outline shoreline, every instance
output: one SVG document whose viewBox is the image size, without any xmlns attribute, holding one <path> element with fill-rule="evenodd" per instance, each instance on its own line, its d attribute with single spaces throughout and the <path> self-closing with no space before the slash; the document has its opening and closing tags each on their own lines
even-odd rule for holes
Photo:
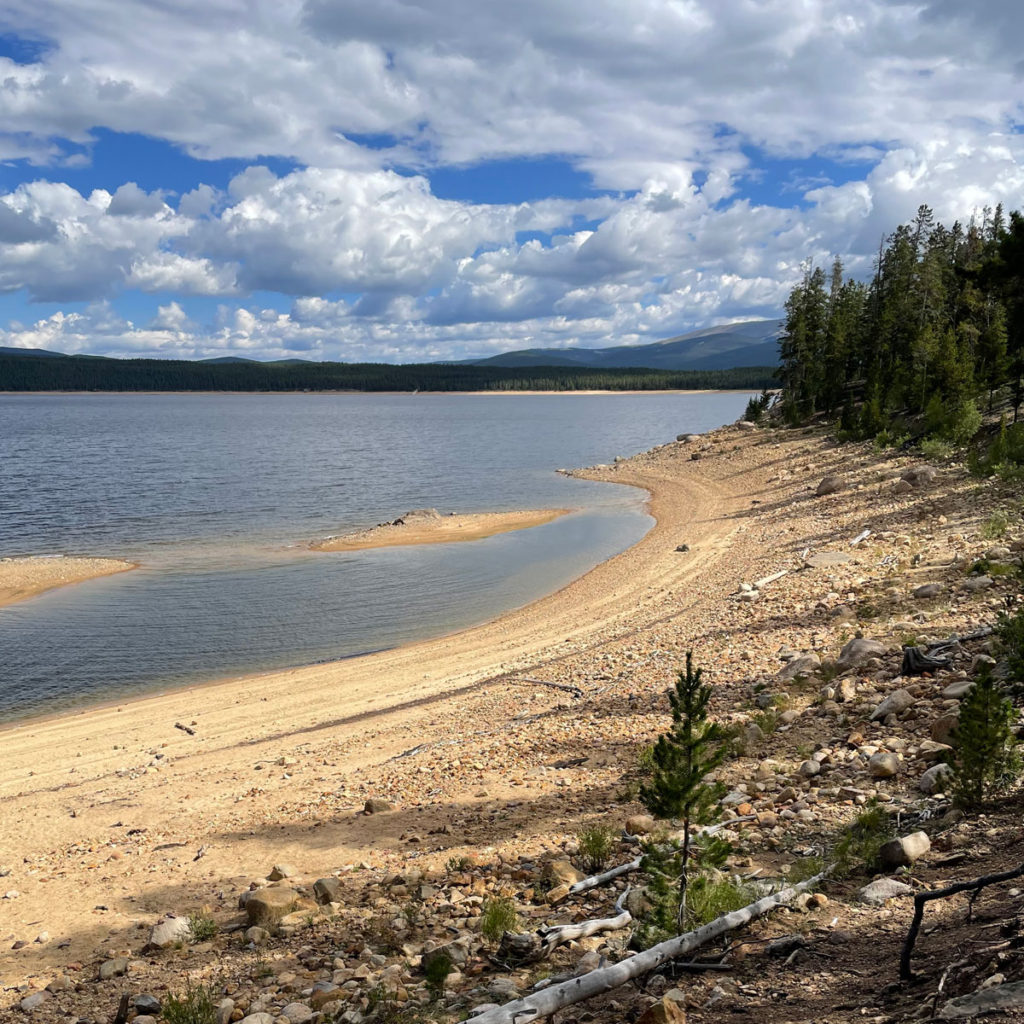
<svg viewBox="0 0 1024 1024">
<path fill-rule="evenodd" d="M 324 552 L 342 552 L 404 546 L 413 546 L 467 542 L 547 524 L 570 513 L 570 509 L 518 510 L 500 512 L 448 514 L 444 515 L 433 509 L 422 509 L 409 512 L 390 523 L 382 523 L 370 528 L 325 538 L 309 543 L 310 550 Z"/>
<path fill-rule="evenodd" d="M 138 563 L 115 558 L 38 555 L 0 559 L 0 609 L 51 590 L 133 570 L 139 567 Z"/>
<path fill-rule="evenodd" d="M 64 953 L 37 944 L 0 958 L 2 971 L 88 956 L 96 943 L 131 944 L 138 920 L 177 906 L 200 878 L 216 878 L 219 892 L 265 872 L 264 860 L 301 859 L 305 869 L 327 873 L 346 861 L 392 862 L 394 839 L 378 835 L 358 812 L 371 794 L 429 807 L 438 793 L 456 790 L 472 803 L 482 778 L 508 771 L 488 757 L 472 759 L 479 737 L 522 714 L 524 701 L 541 709 L 565 697 L 550 689 L 530 694 L 535 675 L 562 677 L 567 666 L 625 644 L 664 621 L 684 622 L 693 611 L 732 592 L 751 564 L 751 554 L 733 549 L 742 534 L 751 495 L 774 489 L 758 448 L 761 438 L 725 428 L 702 436 L 696 445 L 675 441 L 620 463 L 574 472 L 579 477 L 644 488 L 655 524 L 639 542 L 546 597 L 466 630 L 372 654 L 302 668 L 270 671 L 0 725 L 0 790 L 7 826 L 0 838 L 0 866 L 16 866 L 5 883 L 19 891 L 18 903 L 9 905 L 22 921 L 45 920 L 49 933 L 70 944 Z M 458 744 L 461 768 L 422 778 L 404 798 L 387 780 L 387 764 L 424 744 Z M 706 449 L 724 436 L 747 443 L 751 472 L 707 472 L 714 463 L 689 459 L 697 446 Z M 161 852 L 169 841 L 189 855 L 181 864 Z M 516 795 L 506 781 L 488 784 L 486 793 Z M 296 781 L 302 789 L 311 811 L 298 813 Z M 755 562 L 774 564 L 778 555 L 757 550 Z M 102 902 L 111 913 L 98 921 L 91 908 Z M 207 850 L 198 867 L 193 867 L 193 847 Z M 317 828 L 315 849 L 302 838 Z M 35 857 L 31 870 L 18 867 L 30 854 Z M 135 826 L 135 837 L 127 840 L 122 827 Z M 172 879 L 182 894 L 167 896 Z"/>
<path fill-rule="evenodd" d="M 761 388 L 736 388 L 732 389 L 654 389 L 502 390 L 446 391 L 421 390 L 417 391 L 368 391 L 347 389 L 250 391 L 237 391 L 195 390 L 185 391 L 163 390 L 76 390 L 0 391 L 0 397 L 33 396 L 91 396 L 172 395 L 263 396 L 358 396 L 367 395 L 416 397 L 425 396 L 546 396 L 654 395 L 741 394 L 760 394 Z"/>
</svg>

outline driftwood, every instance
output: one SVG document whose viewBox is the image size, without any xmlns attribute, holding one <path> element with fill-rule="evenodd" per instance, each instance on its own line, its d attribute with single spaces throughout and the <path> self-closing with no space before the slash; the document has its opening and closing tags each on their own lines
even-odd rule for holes
<svg viewBox="0 0 1024 1024">
<path fill-rule="evenodd" d="M 1024 876 L 1024 864 L 1016 868 L 1005 872 L 992 874 L 953 884 L 945 888 L 917 893 L 914 898 L 914 914 L 901 952 L 900 967 L 900 978 L 904 981 L 912 980 L 913 976 L 911 961 L 914 946 L 921 927 L 925 905 L 929 901 L 942 898 L 962 892 L 973 891 L 972 902 L 981 888 Z"/>
<path fill-rule="evenodd" d="M 856 546 L 871 536 L 872 532 L 869 528 L 863 531 L 850 541 L 850 546 Z"/>
<path fill-rule="evenodd" d="M 602 873 L 587 877 L 571 885 L 569 889 L 570 895 L 586 891 L 598 887 L 623 875 L 640 869 L 643 858 L 643 855 L 631 861 L 608 870 Z"/>
<path fill-rule="evenodd" d="M 610 966 L 601 968 L 500 1006 L 484 1006 L 469 1018 L 471 1024 L 528 1024 L 548 1017 L 564 1008 L 609 991 L 647 974 L 669 961 L 682 956 L 754 920 L 787 903 L 822 879 L 826 871 L 808 880 L 761 899 L 741 909 L 722 916 L 697 929 L 661 943 Z"/>
<path fill-rule="evenodd" d="M 782 578 L 790 572 L 785 569 L 755 581 L 752 585 L 755 590 L 760 590 L 765 586 Z"/>
<path fill-rule="evenodd" d="M 130 1005 L 130 996 L 127 992 L 120 997 L 119 1005 L 114 1018 L 113 1024 L 126 1024 L 128 1017 Z"/>
<path fill-rule="evenodd" d="M 584 692 L 581 688 L 570 684 L 565 684 L 528 677 L 521 678 L 523 679 L 514 681 L 524 684 L 544 686 L 571 693 L 575 698 L 581 698 Z"/>
</svg>

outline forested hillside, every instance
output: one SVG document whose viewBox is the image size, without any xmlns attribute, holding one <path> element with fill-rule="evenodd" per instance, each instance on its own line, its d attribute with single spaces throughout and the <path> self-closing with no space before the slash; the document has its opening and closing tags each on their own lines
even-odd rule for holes
<svg viewBox="0 0 1024 1024">
<path fill-rule="evenodd" d="M 794 423 L 817 413 L 836 415 L 849 436 L 873 437 L 884 431 L 898 434 L 909 428 L 956 442 L 967 441 L 981 425 L 981 415 L 1002 391 L 1010 400 L 1016 420 L 1024 394 L 1024 216 L 1014 211 L 1007 221 L 1000 206 L 966 226 L 936 224 L 931 209 L 921 205 L 914 222 L 898 227 L 881 245 L 872 279 L 866 283 L 847 277 L 838 258 L 827 275 L 821 267 L 809 267 L 788 300 L 781 346 L 785 414 Z"/>
<path fill-rule="evenodd" d="M 120 360 L 70 356 L 62 357 L 0 355 L 0 391 L 315 391 L 336 390 L 359 391 L 522 391 L 709 389 L 758 389 L 775 386 L 774 367 L 753 367 L 700 371 L 660 371 L 645 369 L 598 370 L 566 367 L 483 367 L 449 364 L 414 364 L 410 365 L 319 363 L 268 364 L 252 362 L 214 363 L 145 359 Z"/>
</svg>

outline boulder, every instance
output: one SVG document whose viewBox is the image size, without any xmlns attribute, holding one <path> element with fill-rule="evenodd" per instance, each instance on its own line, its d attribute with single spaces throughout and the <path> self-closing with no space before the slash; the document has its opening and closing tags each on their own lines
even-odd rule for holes
<svg viewBox="0 0 1024 1024">
<path fill-rule="evenodd" d="M 389 802 L 385 800 L 377 798 L 369 798 L 364 805 L 364 813 L 369 815 L 388 812 L 394 810 L 394 806 Z"/>
<path fill-rule="evenodd" d="M 572 885 L 586 877 L 583 873 L 574 867 L 568 859 L 561 858 L 550 861 L 546 864 L 544 870 L 545 878 L 555 883 Z"/>
<path fill-rule="evenodd" d="M 962 584 L 962 588 L 969 592 L 978 592 L 990 588 L 994 583 L 993 577 L 985 575 L 968 577 Z"/>
<path fill-rule="evenodd" d="M 147 1014 L 155 1016 L 159 1014 L 161 1010 L 161 1001 L 155 995 L 144 993 L 135 997 L 134 1004 L 136 1011 L 141 1014 Z"/>
<path fill-rule="evenodd" d="M 874 657 L 879 657 L 885 654 L 887 648 L 880 641 L 864 638 L 856 638 L 849 641 L 842 649 L 837 660 L 836 665 L 840 672 L 857 667 Z"/>
<path fill-rule="evenodd" d="M 172 916 L 166 918 L 153 927 L 146 945 L 146 949 L 164 949 L 179 943 L 188 943 L 192 937 L 191 927 L 188 918 Z"/>
<path fill-rule="evenodd" d="M 446 961 L 451 966 L 460 967 L 466 964 L 469 958 L 469 951 L 467 945 L 460 941 L 455 941 L 436 947 L 423 953 L 421 961 L 421 968 L 427 974 L 434 963 L 441 963 Z"/>
<path fill-rule="evenodd" d="M 870 717 L 870 721 L 883 720 L 890 714 L 898 714 L 912 706 L 915 702 L 915 698 L 905 689 L 900 688 L 890 694 L 875 708 Z"/>
<path fill-rule="evenodd" d="M 926 795 L 933 795 L 939 792 L 944 792 L 955 774 L 950 764 L 942 762 L 934 765 L 923 773 L 918 784 L 919 789 Z"/>
<path fill-rule="evenodd" d="M 781 683 L 808 677 L 813 674 L 819 668 L 821 663 L 818 655 L 814 652 L 791 659 L 776 675 L 776 681 Z"/>
<path fill-rule="evenodd" d="M 943 584 L 936 582 L 930 582 L 921 585 L 915 588 L 912 593 L 913 598 L 920 600 L 925 600 L 937 598 L 943 593 L 944 589 Z"/>
<path fill-rule="evenodd" d="M 23 1012 L 29 1013 L 37 1009 L 52 997 L 47 992 L 42 991 L 31 994 L 22 999 L 18 1005 Z"/>
<path fill-rule="evenodd" d="M 974 681 L 970 679 L 958 680 L 945 687 L 942 691 L 942 697 L 949 699 L 961 699 L 973 685 Z"/>
<path fill-rule="evenodd" d="M 686 1024 L 686 1014 L 682 1005 L 667 997 L 663 997 L 662 999 L 650 1006 L 645 1011 L 638 1019 L 637 1024 Z"/>
<path fill-rule="evenodd" d="M 625 828 L 628 834 L 633 835 L 644 835 L 652 833 L 656 827 L 655 819 L 651 815 L 641 814 L 637 814 L 628 818 L 625 823 Z"/>
<path fill-rule="evenodd" d="M 868 771 L 874 778 L 890 778 L 896 776 L 900 769 L 900 761 L 895 754 L 888 752 L 878 752 L 870 757 L 868 761 Z"/>
<path fill-rule="evenodd" d="M 865 903 L 878 906 L 883 905 L 889 898 L 896 898 L 912 894 L 914 890 L 910 886 L 890 878 L 879 878 L 860 889 L 857 894 L 858 898 Z"/>
<path fill-rule="evenodd" d="M 301 902 L 299 894 L 294 890 L 287 887 L 272 886 L 251 892 L 245 906 L 245 910 L 250 924 L 264 927 L 278 923 L 286 915 L 299 909 Z"/>
<path fill-rule="evenodd" d="M 894 494 L 901 495 L 913 491 L 913 486 L 908 480 L 898 479 L 892 486 L 892 491 Z"/>
<path fill-rule="evenodd" d="M 918 831 L 905 837 L 893 839 L 883 845 L 879 852 L 879 860 L 884 869 L 889 870 L 901 867 L 908 867 L 930 850 L 931 846 L 929 837 L 924 831 Z"/>
<path fill-rule="evenodd" d="M 825 477 L 818 484 L 815 492 L 817 496 L 824 496 L 839 492 L 847 485 L 844 476 L 833 474 Z"/>
<path fill-rule="evenodd" d="M 298 1002 L 294 1002 L 288 1004 L 282 1008 L 281 1015 L 285 1018 L 292 1024 L 306 1024 L 316 1016 L 316 1012 L 306 1004 Z"/>
<path fill-rule="evenodd" d="M 331 876 L 315 880 L 313 887 L 314 897 L 318 904 L 323 905 L 333 902 L 342 902 L 343 891 L 341 882 L 338 878 Z"/>
<path fill-rule="evenodd" d="M 968 995 L 955 998 L 944 1004 L 937 1014 L 938 1019 L 961 1019 L 990 1014 L 1004 1014 L 1008 1011 L 1024 1009 L 1024 980 L 982 988 Z"/>
<path fill-rule="evenodd" d="M 901 479 L 905 481 L 915 488 L 924 487 L 929 485 L 934 482 L 937 474 L 933 467 L 925 465 L 909 468 L 901 473 Z"/>
</svg>

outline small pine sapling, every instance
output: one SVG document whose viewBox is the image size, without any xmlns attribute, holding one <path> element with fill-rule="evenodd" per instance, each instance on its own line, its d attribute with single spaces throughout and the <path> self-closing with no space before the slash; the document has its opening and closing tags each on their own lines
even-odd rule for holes
<svg viewBox="0 0 1024 1024">
<path fill-rule="evenodd" d="M 959 752 L 954 768 L 953 791 L 955 802 L 961 807 L 973 807 L 1007 788 L 1021 773 L 1021 759 L 1016 749 L 1017 741 L 1014 731 L 1015 712 L 1012 704 L 997 687 L 989 665 L 985 665 L 962 700 L 958 726 Z"/>
<path fill-rule="evenodd" d="M 652 815 L 661 819 L 676 818 L 682 820 L 683 836 L 678 851 L 679 888 L 675 924 L 681 929 L 686 915 L 686 896 L 694 827 L 712 822 L 725 789 L 724 783 L 707 781 L 707 776 L 722 764 L 728 754 L 726 729 L 707 718 L 712 689 L 702 683 L 702 669 L 693 669 L 692 652 L 687 652 L 685 671 L 679 671 L 674 690 L 668 691 L 673 722 L 669 730 L 658 738 L 652 753 L 653 766 L 647 783 L 641 786 L 640 798 Z M 660 870 L 665 885 L 664 866 L 656 864 L 660 855 L 647 850 L 656 877 Z"/>
</svg>

